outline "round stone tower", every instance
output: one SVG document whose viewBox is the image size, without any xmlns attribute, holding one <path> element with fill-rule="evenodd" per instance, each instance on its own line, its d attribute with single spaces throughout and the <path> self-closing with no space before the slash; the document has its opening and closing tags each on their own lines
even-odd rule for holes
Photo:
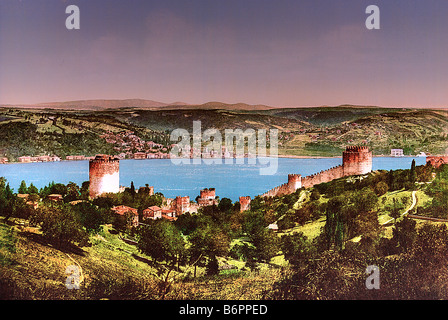
<svg viewBox="0 0 448 320">
<path fill-rule="evenodd" d="M 89 172 L 90 190 L 89 194 L 90 198 L 95 198 L 105 193 L 119 193 L 119 159 L 108 155 L 96 155 L 96 157 L 89 161 Z"/>
<path fill-rule="evenodd" d="M 343 153 L 343 168 L 344 176 L 355 175 L 359 175 L 368 173 L 372 171 L 372 153 L 367 146 L 348 146 Z"/>
</svg>

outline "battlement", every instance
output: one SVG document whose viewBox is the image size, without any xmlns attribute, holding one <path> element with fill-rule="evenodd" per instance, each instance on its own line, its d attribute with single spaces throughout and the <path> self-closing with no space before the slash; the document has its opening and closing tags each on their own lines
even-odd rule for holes
<svg viewBox="0 0 448 320">
<path fill-rule="evenodd" d="M 314 185 L 327 182 L 343 177 L 344 173 L 343 165 L 339 165 L 326 170 L 321 171 L 318 173 L 313 174 L 309 176 L 307 176 L 302 179 L 302 186 L 306 188 L 308 188 L 314 186 Z"/>
<path fill-rule="evenodd" d="M 217 203 L 216 197 L 216 193 L 215 188 L 207 188 L 200 190 L 200 195 L 197 201 L 197 202 L 199 206 L 203 206 L 216 205 Z"/>
<path fill-rule="evenodd" d="M 104 154 L 97 154 L 94 159 L 89 160 L 89 162 L 119 162 L 119 158 L 117 158 L 117 157 Z"/>
<path fill-rule="evenodd" d="M 294 192 L 302 187 L 302 178 L 300 174 L 288 174 L 288 182 L 274 188 L 270 190 L 261 196 L 277 196 L 289 194 Z"/>
<path fill-rule="evenodd" d="M 205 199 L 215 199 L 216 195 L 215 192 L 215 188 L 207 188 L 200 190 L 200 198 Z"/>
<path fill-rule="evenodd" d="M 265 197 L 271 197 L 285 195 L 291 193 L 289 188 L 288 183 L 285 183 L 272 189 L 268 191 L 261 196 Z"/>
<path fill-rule="evenodd" d="M 346 146 L 346 152 L 370 152 L 369 148 L 366 146 Z"/>
<path fill-rule="evenodd" d="M 288 182 L 296 181 L 300 181 L 301 179 L 301 175 L 299 174 L 288 174 Z"/>
</svg>

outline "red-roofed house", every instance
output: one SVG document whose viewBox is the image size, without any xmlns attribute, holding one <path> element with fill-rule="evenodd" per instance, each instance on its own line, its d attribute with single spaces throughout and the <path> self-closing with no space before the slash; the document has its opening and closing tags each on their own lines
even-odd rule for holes
<svg viewBox="0 0 448 320">
<path fill-rule="evenodd" d="M 48 199 L 52 201 L 61 201 L 63 200 L 63 196 L 59 194 L 50 194 L 49 196 L 48 194 Z"/>
<path fill-rule="evenodd" d="M 160 207 L 156 206 L 152 206 L 144 210 L 143 211 L 143 217 L 144 219 L 148 218 L 153 219 L 153 220 L 162 218 L 162 210 Z"/>
<path fill-rule="evenodd" d="M 112 208 L 111 210 L 115 213 L 121 216 L 123 216 L 127 213 L 129 213 L 133 215 L 133 220 L 132 218 L 131 224 L 134 226 L 138 226 L 139 221 L 138 217 L 138 213 L 137 209 L 130 207 L 122 205 L 121 206 L 117 206 Z"/>
<path fill-rule="evenodd" d="M 172 209 L 162 209 L 162 218 L 166 219 L 170 221 L 174 221 L 177 220 L 176 213 L 176 211 Z"/>
</svg>

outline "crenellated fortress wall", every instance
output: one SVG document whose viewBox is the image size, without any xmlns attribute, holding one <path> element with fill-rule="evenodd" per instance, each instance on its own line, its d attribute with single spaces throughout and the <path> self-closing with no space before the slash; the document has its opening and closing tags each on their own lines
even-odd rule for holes
<svg viewBox="0 0 448 320">
<path fill-rule="evenodd" d="M 267 197 L 280 196 L 293 193 L 294 192 L 302 187 L 309 188 L 317 184 L 328 182 L 346 176 L 366 174 L 372 171 L 372 153 L 367 146 L 348 146 L 343 153 L 343 164 L 302 178 L 301 175 L 295 174 L 288 174 L 288 182 L 272 189 L 261 195 L 263 197 Z"/>
<path fill-rule="evenodd" d="M 344 169 L 343 165 L 339 165 L 312 175 L 304 177 L 302 180 L 302 186 L 306 188 L 312 187 L 314 185 L 331 181 L 340 178 L 344 176 Z"/>
</svg>

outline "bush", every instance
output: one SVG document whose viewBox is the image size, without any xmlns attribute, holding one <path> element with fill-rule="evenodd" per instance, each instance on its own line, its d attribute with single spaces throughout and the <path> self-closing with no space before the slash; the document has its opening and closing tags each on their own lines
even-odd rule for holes
<svg viewBox="0 0 448 320">
<path fill-rule="evenodd" d="M 59 247 L 66 247 L 77 244 L 82 246 L 87 245 L 89 240 L 87 232 L 84 229 L 79 219 L 76 215 L 65 208 L 61 207 L 42 207 L 37 210 L 35 215 L 31 219 L 33 223 L 40 225 L 44 238 Z"/>
</svg>

